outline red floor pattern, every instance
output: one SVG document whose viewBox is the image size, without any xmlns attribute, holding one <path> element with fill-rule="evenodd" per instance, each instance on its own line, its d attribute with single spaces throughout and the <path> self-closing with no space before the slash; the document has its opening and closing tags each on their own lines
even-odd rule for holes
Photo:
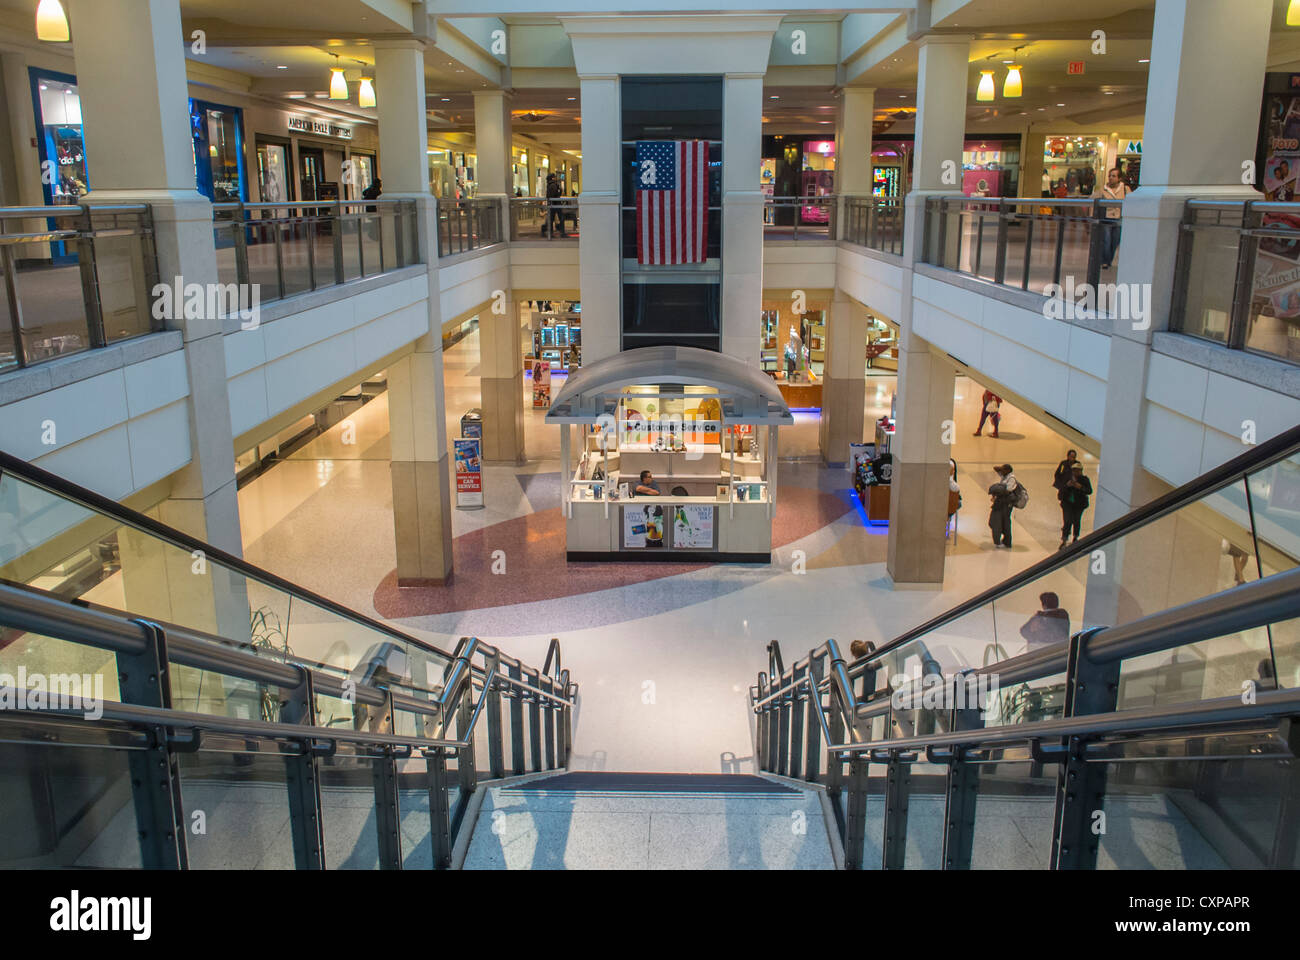
<svg viewBox="0 0 1300 960">
<path fill-rule="evenodd" d="M 565 529 L 560 508 L 529 514 L 456 537 L 453 544 L 455 577 L 450 585 L 439 587 L 397 588 L 395 569 L 382 580 L 372 596 L 375 609 L 384 618 L 395 619 L 509 605 L 572 596 L 687 573 L 710 565 L 703 563 L 566 563 L 564 559 Z M 781 487 L 773 524 L 773 547 L 783 546 L 810 534 L 849 512 L 849 502 L 834 495 L 800 487 Z M 492 553 L 505 551 L 506 575 L 492 575 Z"/>
</svg>

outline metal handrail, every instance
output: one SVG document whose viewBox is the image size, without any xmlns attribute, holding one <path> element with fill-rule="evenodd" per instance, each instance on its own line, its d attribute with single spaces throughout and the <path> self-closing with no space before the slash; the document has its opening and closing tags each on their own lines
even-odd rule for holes
<svg viewBox="0 0 1300 960">
<path fill-rule="evenodd" d="M 1165 516 L 1274 462 L 1300 451 L 1300 425 L 1261 443 L 1235 458 L 1082 537 L 1064 549 L 879 646 L 867 657 L 855 662 L 850 669 L 850 676 L 856 678 L 874 662 L 911 640 L 924 635 L 962 616 L 1022 587 L 1057 568 L 1064 567 L 1080 557 L 1090 556 L 1093 550 L 1128 531 Z"/>
<path fill-rule="evenodd" d="M 297 585 L 208 543 L 162 523 L 106 497 L 0 450 L 0 475 L 11 474 L 25 482 L 46 489 L 60 497 L 77 502 L 90 510 L 142 531 L 191 553 L 196 550 L 203 551 L 207 558 L 231 569 L 243 576 L 336 614 L 359 625 L 445 659 L 450 659 L 450 654 L 432 644 Z"/>
</svg>

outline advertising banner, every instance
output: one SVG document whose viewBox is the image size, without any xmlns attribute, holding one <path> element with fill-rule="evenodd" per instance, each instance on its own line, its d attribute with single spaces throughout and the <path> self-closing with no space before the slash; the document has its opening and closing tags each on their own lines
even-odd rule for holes
<svg viewBox="0 0 1300 960">
<path fill-rule="evenodd" d="M 551 401 L 551 368 L 548 360 L 534 360 L 533 365 L 533 404 L 535 408 L 549 408 Z"/>
<path fill-rule="evenodd" d="M 456 504 L 458 508 L 480 508 L 484 506 L 482 481 L 481 440 L 477 438 L 458 438 L 453 441 L 454 447 L 456 486 Z"/>
<path fill-rule="evenodd" d="M 673 533 L 673 547 L 681 549 L 709 549 L 713 548 L 714 507 L 707 505 L 677 505 L 675 509 Z"/>
<path fill-rule="evenodd" d="M 630 549 L 653 548 L 664 548 L 664 509 L 660 504 L 642 506 L 626 506 L 623 511 L 624 527 L 624 547 Z"/>
<path fill-rule="evenodd" d="M 1265 160 L 1261 183 L 1266 201 L 1290 202 L 1295 199 L 1297 182 L 1300 177 L 1300 97 L 1277 94 L 1269 97 L 1266 104 Z M 1278 237 L 1260 238 L 1254 278 L 1254 297 L 1268 299 L 1270 308 L 1265 311 L 1278 319 L 1300 317 L 1300 241 Z M 1275 224 L 1289 228 L 1300 228 L 1300 218 L 1290 214 L 1266 214 L 1263 219 L 1264 227 Z"/>
</svg>

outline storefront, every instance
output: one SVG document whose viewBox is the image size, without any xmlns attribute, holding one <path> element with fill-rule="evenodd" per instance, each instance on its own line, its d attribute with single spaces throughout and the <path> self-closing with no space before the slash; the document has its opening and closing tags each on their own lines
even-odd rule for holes
<svg viewBox="0 0 1300 960">
<path fill-rule="evenodd" d="M 437 146 L 428 150 L 431 192 L 439 199 L 448 200 L 470 199 L 477 195 L 476 166 L 476 155 L 454 147 Z"/>
<path fill-rule="evenodd" d="M 581 305 L 579 301 L 530 301 L 522 305 L 531 337 L 525 343 L 526 354 L 524 360 L 526 371 L 534 371 L 536 360 L 543 360 L 554 373 L 566 373 L 581 365 Z"/>
<path fill-rule="evenodd" d="M 529 155 L 527 151 L 515 146 L 512 150 L 512 186 L 514 195 L 524 197 L 532 195 L 532 182 L 529 175 Z"/>
<path fill-rule="evenodd" d="M 764 137 L 760 171 L 761 190 L 766 197 L 823 197 L 834 194 L 835 140 L 801 140 L 794 136 L 774 135 Z M 766 223 L 777 225 L 792 225 L 797 215 L 801 224 L 826 224 L 829 220 L 829 209 L 826 205 L 776 206 L 768 204 L 765 208 Z"/>
<path fill-rule="evenodd" d="M 787 405 L 793 409 L 819 409 L 822 401 L 822 378 L 825 366 L 827 302 L 810 296 L 803 305 L 804 312 L 796 315 L 789 301 L 764 300 L 761 321 L 760 365 L 763 372 L 774 379 Z"/>
<path fill-rule="evenodd" d="M 904 196 L 911 189 L 911 171 L 913 148 L 913 142 L 909 139 L 873 142 L 871 160 L 873 175 L 873 196 L 894 198 Z"/>
<path fill-rule="evenodd" d="M 243 111 L 239 108 L 192 99 L 189 101 L 197 190 L 215 203 L 236 202 L 247 199 L 243 144 Z"/>
<path fill-rule="evenodd" d="M 632 349 L 603 359 L 571 375 L 546 413 L 546 421 L 561 426 L 562 502 L 566 528 L 566 553 L 568 560 L 771 562 L 773 512 L 776 502 L 776 428 L 794 420 L 772 381 L 741 361 L 713 351 L 673 346 Z M 659 493 L 638 494 L 637 488 L 652 483 Z"/>
<path fill-rule="evenodd" d="M 1021 141 L 1019 135 L 995 137 L 978 140 L 967 140 L 964 145 L 963 158 L 963 193 L 968 196 L 1016 197 L 1019 189 Z"/>
<path fill-rule="evenodd" d="M 36 127 L 36 140 L 42 173 L 41 179 L 45 203 L 49 205 L 77 204 L 89 187 L 89 176 L 85 152 L 80 101 L 75 76 L 29 68 Z"/>
<path fill-rule="evenodd" d="M 1099 136 L 1062 136 L 1046 135 L 1044 145 L 1041 195 L 1059 198 L 1076 197 L 1089 197 L 1099 192 L 1104 183 L 1107 165 L 1107 147 L 1105 139 Z"/>
</svg>

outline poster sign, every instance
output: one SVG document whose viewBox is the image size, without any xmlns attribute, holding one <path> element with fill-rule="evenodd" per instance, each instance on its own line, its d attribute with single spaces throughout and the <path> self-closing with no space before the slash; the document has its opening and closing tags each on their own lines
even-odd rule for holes
<svg viewBox="0 0 1300 960">
<path fill-rule="evenodd" d="M 549 408 L 551 400 L 551 370 L 549 361 L 538 359 L 533 362 L 533 404 L 535 408 Z"/>
<path fill-rule="evenodd" d="M 623 511 L 624 529 L 624 547 L 629 549 L 664 548 L 664 509 L 662 505 L 653 504 L 642 506 L 626 506 Z"/>
<path fill-rule="evenodd" d="M 475 508 L 484 506 L 482 481 L 481 440 L 477 438 L 458 438 L 453 440 L 454 448 L 456 479 L 457 508 Z"/>
<path fill-rule="evenodd" d="M 1300 97 L 1274 95 L 1269 97 L 1266 107 L 1266 147 L 1261 186 L 1267 201 L 1290 202 L 1295 199 L 1297 182 L 1300 177 Z M 1278 319 L 1300 317 L 1300 241 L 1283 237 L 1260 238 L 1254 276 L 1254 298 L 1268 300 L 1265 312 Z M 1265 214 L 1262 226 L 1276 225 L 1285 228 L 1300 228 L 1300 218 L 1288 213 Z"/>
<path fill-rule="evenodd" d="M 709 505 L 677 505 L 675 509 L 673 532 L 673 547 L 681 549 L 711 549 L 713 545 L 714 507 Z"/>
</svg>

